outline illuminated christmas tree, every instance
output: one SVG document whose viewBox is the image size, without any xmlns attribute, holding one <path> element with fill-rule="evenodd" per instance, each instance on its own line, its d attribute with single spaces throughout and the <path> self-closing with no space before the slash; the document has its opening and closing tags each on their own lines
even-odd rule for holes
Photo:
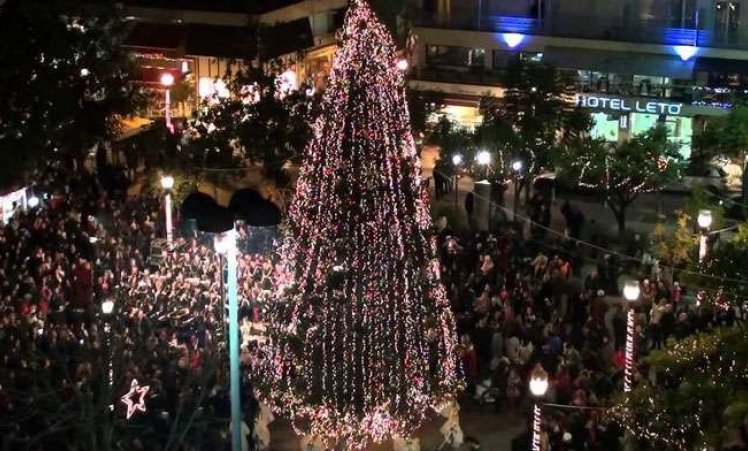
<svg viewBox="0 0 748 451">
<path fill-rule="evenodd" d="M 289 214 L 289 234 L 282 253 L 283 288 L 271 313 L 271 358 L 264 375 L 273 387 L 264 393 L 282 414 L 291 414 L 297 432 L 353 448 L 394 436 L 410 437 L 430 410 L 453 398 L 460 385 L 457 370 L 454 322 L 441 280 L 427 198 L 420 176 L 420 162 L 411 132 L 402 73 L 398 70 L 396 51 L 390 34 L 363 0 L 353 0 L 339 35 L 340 44 L 323 102 L 323 111 L 298 179 L 296 197 Z"/>
</svg>

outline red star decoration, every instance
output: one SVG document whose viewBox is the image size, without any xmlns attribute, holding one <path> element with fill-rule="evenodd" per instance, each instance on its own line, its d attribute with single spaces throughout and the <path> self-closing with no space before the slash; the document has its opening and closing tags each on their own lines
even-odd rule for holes
<svg viewBox="0 0 748 451">
<path fill-rule="evenodd" d="M 145 401 L 145 397 L 151 386 L 140 386 L 137 380 L 133 379 L 131 383 L 131 387 L 128 393 L 121 398 L 121 402 L 125 404 L 127 408 L 126 418 L 130 419 L 136 411 L 146 412 Z"/>
</svg>

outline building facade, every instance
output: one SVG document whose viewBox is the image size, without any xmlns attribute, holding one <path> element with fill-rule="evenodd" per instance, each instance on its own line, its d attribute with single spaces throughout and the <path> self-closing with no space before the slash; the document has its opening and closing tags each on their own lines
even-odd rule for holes
<svg viewBox="0 0 748 451">
<path fill-rule="evenodd" d="M 131 29 L 124 43 L 134 59 L 139 78 L 152 95 L 148 115 L 154 117 L 162 115 L 165 109 L 165 88 L 160 81 L 167 72 L 173 77 L 174 85 L 170 87 L 174 116 L 188 116 L 201 99 L 216 94 L 229 95 L 222 78 L 231 72 L 235 62 L 253 63 L 261 59 L 280 61 L 285 70 L 293 70 L 295 79 L 320 85 L 324 84 L 335 49 L 334 33 L 342 18 L 342 12 L 346 5 L 346 0 L 211 1 L 181 0 L 128 0 L 123 8 Z"/>
<path fill-rule="evenodd" d="M 692 133 L 710 117 L 726 115 L 734 95 L 748 92 L 748 25 L 748 4 L 745 0 L 414 0 L 419 15 L 416 19 L 412 89 L 442 91 L 447 99 L 446 114 L 468 126 L 481 122 L 478 100 L 488 91 L 497 97 L 502 94 L 500 80 L 502 72 L 515 60 L 541 62 L 565 71 L 575 82 L 575 102 L 593 113 L 595 135 L 615 142 L 646 130 L 659 123 L 667 125 L 673 140 L 680 142 L 685 157 L 690 154 Z"/>
</svg>

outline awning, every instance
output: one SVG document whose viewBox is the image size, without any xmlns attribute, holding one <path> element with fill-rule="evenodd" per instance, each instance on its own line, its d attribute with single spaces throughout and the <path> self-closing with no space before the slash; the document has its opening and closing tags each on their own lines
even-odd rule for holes
<svg viewBox="0 0 748 451">
<path fill-rule="evenodd" d="M 695 66 L 695 71 L 700 72 L 705 72 L 727 74 L 731 74 L 735 73 L 748 75 L 748 61 L 744 60 L 734 60 L 715 58 L 701 57 L 696 59 Z"/>
<path fill-rule="evenodd" d="M 616 52 L 577 48 L 546 47 L 543 57 L 543 63 L 559 68 L 566 69 L 588 70 L 602 72 L 635 75 L 661 76 L 679 79 L 688 79 L 692 78 L 694 67 L 694 61 L 683 62 L 678 56 L 647 54 L 628 52 Z"/>
</svg>

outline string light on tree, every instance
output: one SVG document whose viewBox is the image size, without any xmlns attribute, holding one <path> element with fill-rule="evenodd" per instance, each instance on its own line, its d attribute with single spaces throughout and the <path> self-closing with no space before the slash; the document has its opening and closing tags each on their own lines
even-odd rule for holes
<svg viewBox="0 0 748 451">
<path fill-rule="evenodd" d="M 290 414 L 297 432 L 325 442 L 358 448 L 396 436 L 410 438 L 432 407 L 452 400 L 460 387 L 457 366 L 454 322 L 440 275 L 427 197 L 420 175 L 420 163 L 410 128 L 403 73 L 398 69 L 394 41 L 364 0 L 353 0 L 339 35 L 339 47 L 323 102 L 323 114 L 315 124 L 314 135 L 298 180 L 296 198 L 289 211 L 289 234 L 283 247 L 281 272 L 289 275 L 273 309 L 269 330 L 271 359 L 258 378 L 270 381 L 260 394 L 282 414 Z"/>
</svg>

